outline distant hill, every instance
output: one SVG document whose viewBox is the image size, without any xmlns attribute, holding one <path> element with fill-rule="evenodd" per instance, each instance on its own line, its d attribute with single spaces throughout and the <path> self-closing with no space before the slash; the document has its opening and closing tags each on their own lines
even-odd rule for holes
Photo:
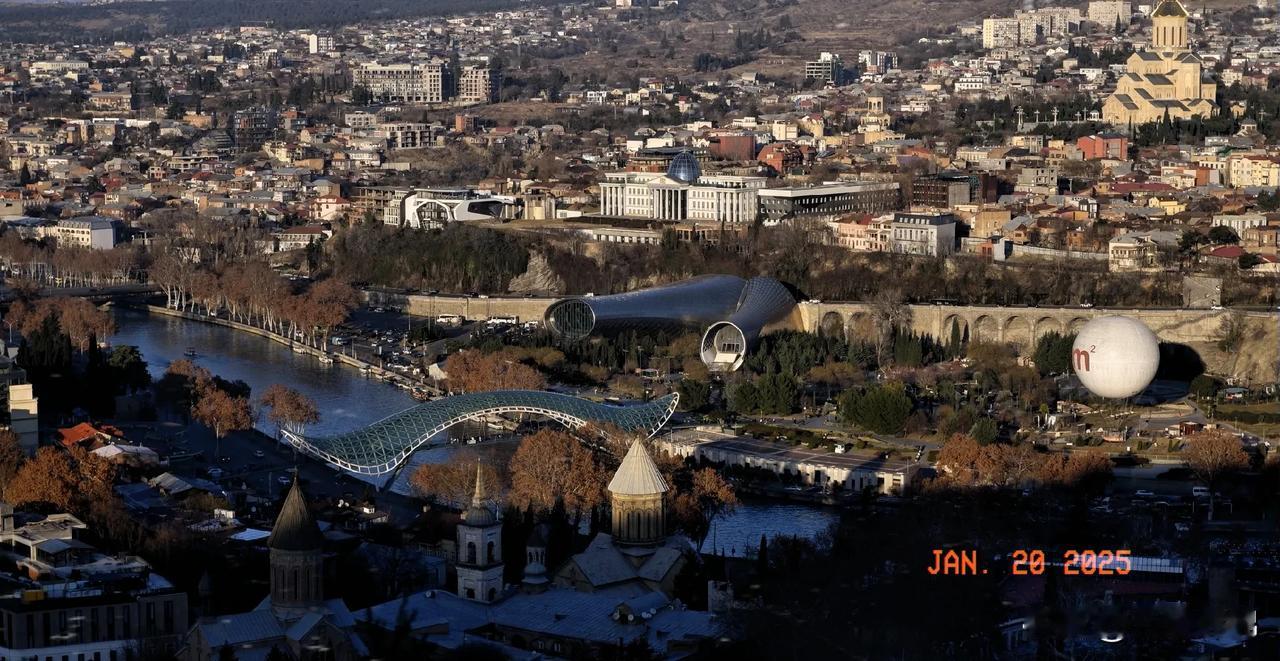
<svg viewBox="0 0 1280 661">
<path fill-rule="evenodd" d="M 78 42 L 144 38 L 161 34 L 269 21 L 281 29 L 337 27 L 361 21 L 459 13 L 494 11 L 518 6 L 557 4 L 552 0 L 536 0 L 529 2 L 514 0 L 159 0 L 152 2 L 131 1 L 94 5 L 74 3 L 16 3 L 11 0 L 0 5 L 0 40 L 24 42 L 74 41 Z"/>
</svg>

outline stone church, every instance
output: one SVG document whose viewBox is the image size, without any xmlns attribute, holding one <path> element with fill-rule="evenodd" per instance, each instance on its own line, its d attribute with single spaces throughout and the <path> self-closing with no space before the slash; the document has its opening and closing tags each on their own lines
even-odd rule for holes
<svg viewBox="0 0 1280 661">
<path fill-rule="evenodd" d="M 1162 0 L 1152 13 L 1152 41 L 1149 47 L 1134 53 L 1126 62 L 1127 72 L 1119 78 L 1115 92 L 1103 102 L 1103 119 L 1114 125 L 1135 125 L 1162 120 L 1166 115 L 1171 119 L 1189 119 L 1197 116 L 1208 117 L 1214 114 L 1217 86 L 1204 70 L 1202 60 L 1189 49 L 1188 22 L 1189 14 L 1179 0 Z"/>
</svg>

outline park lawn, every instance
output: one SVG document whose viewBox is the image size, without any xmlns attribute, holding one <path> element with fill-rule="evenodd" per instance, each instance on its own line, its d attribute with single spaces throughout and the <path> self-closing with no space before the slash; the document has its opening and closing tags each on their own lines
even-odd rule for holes
<svg viewBox="0 0 1280 661">
<path fill-rule="evenodd" d="M 1245 431 L 1263 438 L 1275 439 L 1280 438 L 1280 423 L 1249 423 L 1230 420 L 1230 414 L 1237 413 L 1260 413 L 1274 414 L 1278 412 L 1277 404 L 1273 402 L 1261 402 L 1252 404 L 1230 404 L 1224 403 L 1217 406 L 1215 417 L 1219 418 L 1221 422 L 1226 423 Z"/>
</svg>

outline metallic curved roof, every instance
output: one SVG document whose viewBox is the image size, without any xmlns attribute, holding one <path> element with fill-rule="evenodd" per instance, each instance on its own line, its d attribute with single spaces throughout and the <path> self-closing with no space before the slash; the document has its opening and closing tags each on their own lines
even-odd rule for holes
<svg viewBox="0 0 1280 661">
<path fill-rule="evenodd" d="M 356 473 L 378 475 L 394 471 L 408 456 L 430 442 L 439 433 L 460 422 L 482 418 L 491 414 L 526 413 L 546 416 L 574 429 L 590 423 L 614 425 L 626 431 L 643 432 L 652 437 L 665 423 L 676 409 L 679 394 L 673 393 L 646 403 L 626 406 L 612 406 L 560 393 L 526 390 L 509 390 L 457 395 L 420 404 L 356 431 L 327 437 L 311 437 L 282 432 L 290 444 L 302 451 Z"/>
<path fill-rule="evenodd" d="M 614 295 L 562 299 L 551 305 L 545 313 L 545 325 L 555 334 L 570 340 L 580 340 L 596 332 L 639 331 L 699 327 L 704 330 L 701 354 L 708 366 L 720 371 L 732 371 L 740 367 L 747 353 L 755 348 L 760 335 L 779 328 L 802 329 L 795 298 L 783 284 L 773 278 L 761 276 L 747 280 L 733 275 L 705 275 L 676 283 Z"/>
<path fill-rule="evenodd" d="M 801 324 L 795 316 L 797 310 L 795 298 L 785 286 L 775 279 L 761 276 L 752 278 L 742 290 L 739 301 L 733 314 L 707 328 L 703 336 L 701 354 L 705 363 L 714 370 L 734 371 L 741 366 L 745 359 L 747 352 L 755 348 L 761 335 L 776 328 L 801 329 Z"/>
<path fill-rule="evenodd" d="M 552 332 L 572 340 L 582 339 L 596 332 L 667 329 L 708 324 L 731 314 L 736 309 L 746 281 L 742 278 L 730 275 L 706 275 L 670 284 L 614 295 L 569 298 L 558 301 L 549 307 L 545 314 L 546 325 Z"/>
</svg>

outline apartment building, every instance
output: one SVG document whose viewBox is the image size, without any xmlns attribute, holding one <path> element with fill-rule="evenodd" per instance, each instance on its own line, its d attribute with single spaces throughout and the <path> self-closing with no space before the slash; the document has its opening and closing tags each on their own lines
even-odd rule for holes
<svg viewBox="0 0 1280 661">
<path fill-rule="evenodd" d="M 364 63 L 353 71 L 353 85 L 367 89 L 374 101 L 396 103 L 439 103 L 444 101 L 449 87 L 449 72 L 445 62 L 438 60 L 433 60 L 425 62 L 399 63 L 383 65 L 376 62 Z"/>
<path fill-rule="evenodd" d="M 828 52 L 821 52 L 817 60 L 805 62 L 805 78 L 817 80 L 831 84 L 839 84 L 842 78 L 843 70 L 842 58 L 839 54 Z"/>
<path fill-rule="evenodd" d="M 187 596 L 138 557 L 103 554 L 81 539 L 88 526 L 70 514 L 31 515 L 16 513 L 9 504 L 0 503 L 0 555 L 14 571 L 4 577 L 8 592 L 0 592 L 0 657 L 11 659 L 64 659 L 114 661 L 139 658 L 144 650 L 157 657 L 172 652 L 188 626 Z"/>
<path fill-rule="evenodd" d="M 496 73 L 486 64 L 479 65 L 467 65 L 462 67 L 459 76 L 457 91 L 457 101 L 471 103 L 490 103 L 496 101 Z"/>
</svg>

